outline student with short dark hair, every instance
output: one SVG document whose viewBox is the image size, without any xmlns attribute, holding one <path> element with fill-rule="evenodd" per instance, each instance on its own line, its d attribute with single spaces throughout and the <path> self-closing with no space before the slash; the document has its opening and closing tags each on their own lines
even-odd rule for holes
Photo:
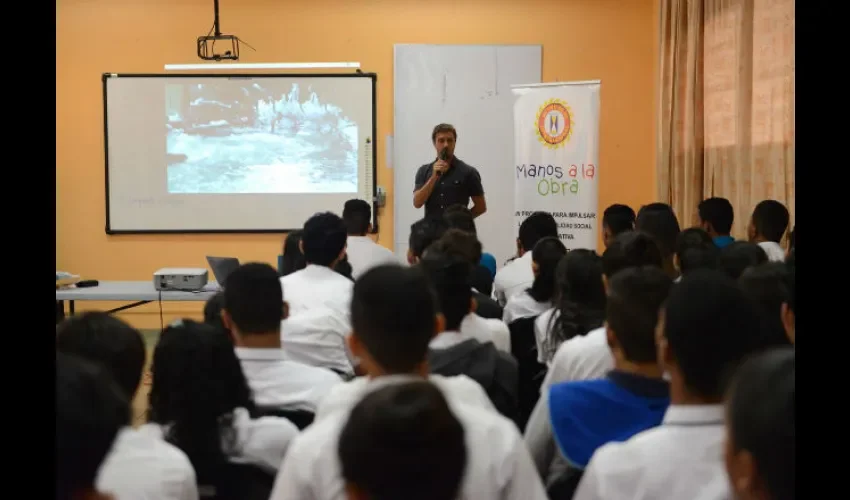
<svg viewBox="0 0 850 500">
<path fill-rule="evenodd" d="M 347 376 L 354 375 L 354 367 L 345 347 L 345 339 L 351 328 L 348 310 L 353 284 L 352 280 L 333 270 L 345 255 L 347 232 L 345 222 L 332 212 L 317 213 L 305 222 L 300 245 L 307 264 L 305 268 L 280 278 L 280 283 L 286 295 L 289 307 L 289 315 L 282 326 L 288 340 L 282 347 L 289 358 L 302 363 L 330 369 Z"/>
<path fill-rule="evenodd" d="M 347 229 L 347 260 L 343 261 L 337 270 L 341 271 L 345 266 L 344 262 L 351 266 L 348 275 L 354 279 L 370 268 L 381 264 L 398 262 L 392 251 L 378 244 L 367 235 L 372 231 L 372 207 L 367 201 L 359 199 L 351 199 L 346 201 L 343 210 L 342 217 Z"/>
<path fill-rule="evenodd" d="M 416 264 L 430 245 L 441 238 L 444 233 L 449 229 L 448 225 L 443 217 L 422 218 L 411 225 L 408 245 L 407 260 L 410 265 Z"/>
<path fill-rule="evenodd" d="M 748 267 L 760 265 L 768 261 L 768 256 L 762 247 L 753 243 L 741 241 L 736 241 L 723 248 L 720 252 L 718 261 L 719 269 L 734 280 L 737 280 Z"/>
<path fill-rule="evenodd" d="M 195 472 L 186 454 L 176 447 L 162 440 L 161 436 L 143 427 L 135 429 L 129 421 L 124 423 L 114 440 L 109 454 L 101 465 L 97 479 L 97 486 L 100 491 L 111 493 L 121 498 L 160 498 L 166 500 L 189 500 L 198 496 Z M 132 413 L 131 405 L 141 382 L 146 356 L 146 350 L 141 334 L 127 323 L 105 312 L 87 312 L 67 319 L 57 327 L 56 348 L 58 352 L 77 356 L 104 369 L 111 375 L 127 401 L 126 411 Z M 145 474 L 138 474 L 140 468 L 145 469 Z"/>
<path fill-rule="evenodd" d="M 315 422 L 296 439 L 285 458 L 271 496 L 271 500 L 287 500 L 301 498 L 339 498 L 345 489 L 339 458 L 339 437 L 354 407 L 367 394 L 384 387 L 426 379 L 441 391 L 451 409 L 464 428 L 468 460 L 460 497 L 514 500 L 544 500 L 546 496 L 514 423 L 498 414 L 480 385 L 465 376 L 445 377 L 428 373 L 427 352 L 432 337 L 443 329 L 444 318 L 437 312 L 436 297 L 421 269 L 386 265 L 372 268 L 355 283 L 351 309 L 353 330 L 349 341 L 353 354 L 359 357 L 367 375 L 337 386 L 321 405 Z M 316 471 L 322 471 L 318 480 Z"/>
<path fill-rule="evenodd" d="M 511 353 L 510 332 L 507 325 L 501 320 L 503 309 L 490 297 L 478 291 L 474 287 L 470 288 L 472 299 L 472 310 L 462 318 L 459 331 L 464 334 L 477 339 L 483 343 L 490 342 L 494 344 L 496 348 L 504 352 Z M 442 255 L 452 255 L 467 263 L 471 271 L 467 272 L 471 283 L 477 260 L 477 256 L 480 252 L 480 244 L 474 234 L 455 229 L 450 229 L 439 239 L 426 249 L 426 256 L 432 251 Z"/>
<path fill-rule="evenodd" d="M 512 296 L 521 293 L 529 287 L 534 280 L 534 274 L 532 268 L 532 251 L 540 240 L 549 237 L 558 238 L 558 228 L 557 223 L 551 213 L 541 211 L 537 211 L 528 216 L 520 225 L 517 241 L 517 258 L 511 261 L 502 268 L 498 270 L 494 279 L 493 296 L 503 307 Z"/>
<path fill-rule="evenodd" d="M 603 232 L 603 242 L 606 247 L 611 244 L 618 235 L 624 232 L 633 230 L 636 217 L 635 211 L 627 205 L 621 204 L 613 204 L 606 208 L 603 214 L 602 224 Z"/>
<path fill-rule="evenodd" d="M 184 451 L 191 461 L 200 485 L 217 485 L 230 461 L 251 464 L 269 472 L 277 470 L 291 441 L 299 430 L 287 419 L 275 417 L 252 418 L 255 407 L 251 392 L 232 344 L 226 333 L 209 325 L 182 318 L 163 330 L 154 352 L 151 371 L 153 381 L 149 396 L 149 423 L 141 427 L 147 432 L 154 432 Z"/>
<path fill-rule="evenodd" d="M 720 197 L 713 197 L 702 200 L 698 205 L 698 215 L 700 222 L 700 228 L 706 231 L 718 248 L 723 248 L 734 241 L 731 232 L 734 220 L 734 209 L 728 199 Z"/>
<path fill-rule="evenodd" d="M 779 262 L 770 262 L 747 268 L 737 282 L 747 296 L 753 301 L 759 313 L 762 341 L 765 346 L 786 346 L 790 344 L 789 335 L 783 322 L 783 305 L 787 305 L 790 299 L 789 278 L 789 272 L 786 264 Z"/>
<path fill-rule="evenodd" d="M 681 275 L 697 269 L 716 269 L 718 266 L 719 255 L 720 251 L 709 233 L 699 228 L 688 228 L 679 233 L 676 241 L 674 259 L 674 264 Z"/>
<path fill-rule="evenodd" d="M 511 420 L 517 420 L 518 376 L 516 360 L 507 353 L 499 351 L 492 341 L 482 342 L 468 333 L 462 331 L 461 326 L 463 320 L 475 307 L 469 282 L 470 263 L 461 256 L 443 251 L 434 246 L 428 249 L 418 265 L 427 277 L 437 296 L 437 305 L 445 321 L 442 330 L 429 342 L 428 365 L 431 372 L 448 377 L 460 375 L 466 375 L 480 384 L 498 411 Z"/>
<path fill-rule="evenodd" d="M 107 500 L 113 497 L 95 484 L 98 473 L 120 430 L 130 424 L 130 402 L 106 371 L 76 356 L 57 351 L 55 365 L 56 380 L 55 403 L 55 499 L 60 500 Z"/>
<path fill-rule="evenodd" d="M 789 224 L 789 213 L 786 207 L 778 201 L 769 199 L 759 202 L 753 210 L 748 227 L 748 235 L 749 241 L 757 244 L 763 248 L 769 260 L 775 262 L 784 261 L 785 253 L 780 244 Z"/>
<path fill-rule="evenodd" d="M 522 318 L 538 316 L 552 307 L 552 303 L 556 290 L 556 284 L 555 275 L 557 266 L 562 257 L 566 256 L 567 250 L 558 237 L 547 237 L 538 241 L 531 253 L 532 257 L 532 273 L 534 277 L 530 287 L 523 291 L 512 295 L 508 300 L 504 309 L 503 321 L 509 325 L 514 321 Z"/>
<path fill-rule="evenodd" d="M 228 276 L 228 284 L 224 291 L 222 318 L 234 341 L 236 354 L 239 359 L 257 405 L 268 409 L 304 411 L 314 413 L 319 403 L 334 385 L 341 383 L 341 378 L 329 369 L 313 366 L 287 359 L 282 348 L 281 322 L 288 317 L 288 308 L 275 270 L 266 263 L 245 263 L 235 270 Z M 286 338 L 282 344 L 289 343 Z M 283 336 L 288 336 L 285 330 Z"/>
<path fill-rule="evenodd" d="M 349 500 L 393 499 L 420 500 L 454 500 L 458 498 L 467 464 L 464 426 L 454 415 L 440 390 L 426 381 L 416 381 L 380 388 L 366 395 L 352 410 L 341 432 L 338 447 L 342 476 L 345 482 Z"/>
<path fill-rule="evenodd" d="M 772 349 L 748 359 L 737 371 L 726 400 L 726 431 L 725 462 L 729 483 L 736 498 L 744 500 L 794 500 L 796 493 L 796 407 L 795 384 L 795 352 L 793 348 L 785 347 Z"/>
<path fill-rule="evenodd" d="M 627 268 L 609 280 L 606 313 L 606 337 L 614 358 L 614 369 L 600 379 L 563 382 L 551 386 L 539 402 L 547 409 L 541 422 L 534 422 L 528 427 L 525 437 L 540 474 L 548 480 L 550 498 L 571 498 L 584 470 L 595 450 L 608 442 L 625 440 L 639 432 L 659 425 L 669 403 L 669 389 L 658 363 L 655 335 L 658 313 L 672 286 L 672 281 L 658 266 Z"/>
<path fill-rule="evenodd" d="M 673 210 L 668 204 L 655 202 L 644 206 L 638 211 L 635 223 L 635 229 L 649 235 L 655 240 L 664 260 L 663 267 L 673 280 L 679 276 L 674 264 L 675 244 L 680 231 L 680 226 L 677 218 Z"/>
<path fill-rule="evenodd" d="M 746 357 L 762 349 L 758 315 L 752 303 L 732 279 L 717 271 L 698 270 L 684 276 L 673 288 L 660 315 L 656 335 L 659 362 L 669 377 L 671 401 L 660 426 L 641 432 L 624 442 L 607 444 L 596 450 L 582 478 L 574 499 L 579 500 L 618 498 L 665 500 L 677 500 L 686 498 L 717 499 L 730 498 L 722 461 L 724 408 L 722 403 L 729 376 Z"/>
<path fill-rule="evenodd" d="M 459 205 L 454 205 L 447 207 L 444 217 L 450 229 L 458 229 L 475 235 L 477 240 L 477 230 L 473 216 L 469 208 Z M 497 263 L 495 258 L 492 254 L 482 251 L 479 260 L 475 263 L 487 270 L 489 277 L 489 284 L 490 290 L 481 291 L 489 296 L 492 292 L 492 282 L 497 271 Z"/>
</svg>

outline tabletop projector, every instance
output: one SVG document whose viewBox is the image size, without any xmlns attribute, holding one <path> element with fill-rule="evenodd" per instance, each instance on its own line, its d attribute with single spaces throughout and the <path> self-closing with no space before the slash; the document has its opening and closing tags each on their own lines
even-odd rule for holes
<svg viewBox="0 0 850 500">
<path fill-rule="evenodd" d="M 202 290 L 208 284 L 208 271 L 203 268 L 162 268 L 154 273 L 153 280 L 155 289 L 159 291 L 188 291 L 193 292 Z"/>
</svg>

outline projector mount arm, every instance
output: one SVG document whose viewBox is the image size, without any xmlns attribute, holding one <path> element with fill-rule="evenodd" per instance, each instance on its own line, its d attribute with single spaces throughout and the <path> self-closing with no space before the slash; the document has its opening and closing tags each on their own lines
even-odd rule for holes
<svg viewBox="0 0 850 500">
<path fill-rule="evenodd" d="M 197 42 L 197 54 L 200 59 L 217 61 L 226 60 L 231 60 L 235 61 L 239 59 L 239 54 L 240 44 L 243 43 L 254 51 L 254 48 L 234 35 L 228 35 L 222 34 L 220 27 L 219 0 L 213 0 L 214 6 L 214 21 L 213 26 L 207 35 L 198 37 Z M 215 53 L 215 44 L 218 42 L 230 42 L 230 49 L 220 53 Z"/>
</svg>

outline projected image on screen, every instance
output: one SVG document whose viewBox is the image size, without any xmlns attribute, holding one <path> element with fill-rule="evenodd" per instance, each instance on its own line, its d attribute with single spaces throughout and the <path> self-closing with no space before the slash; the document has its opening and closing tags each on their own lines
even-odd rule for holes
<svg viewBox="0 0 850 500">
<path fill-rule="evenodd" d="M 358 128 L 339 106 L 325 101 L 311 88 L 292 83 L 247 80 L 240 86 L 230 80 L 200 84 L 168 84 L 166 99 L 167 159 L 167 189 L 169 193 L 194 194 L 265 193 L 357 193 Z"/>
</svg>

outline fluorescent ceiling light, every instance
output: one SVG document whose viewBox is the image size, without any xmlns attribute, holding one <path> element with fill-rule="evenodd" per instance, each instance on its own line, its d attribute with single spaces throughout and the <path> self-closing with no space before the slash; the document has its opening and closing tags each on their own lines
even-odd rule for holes
<svg viewBox="0 0 850 500">
<path fill-rule="evenodd" d="M 302 63 L 212 63 L 190 64 L 165 64 L 164 70 L 218 70 L 265 69 L 356 69 L 360 68 L 360 62 L 304 62 Z"/>
</svg>

